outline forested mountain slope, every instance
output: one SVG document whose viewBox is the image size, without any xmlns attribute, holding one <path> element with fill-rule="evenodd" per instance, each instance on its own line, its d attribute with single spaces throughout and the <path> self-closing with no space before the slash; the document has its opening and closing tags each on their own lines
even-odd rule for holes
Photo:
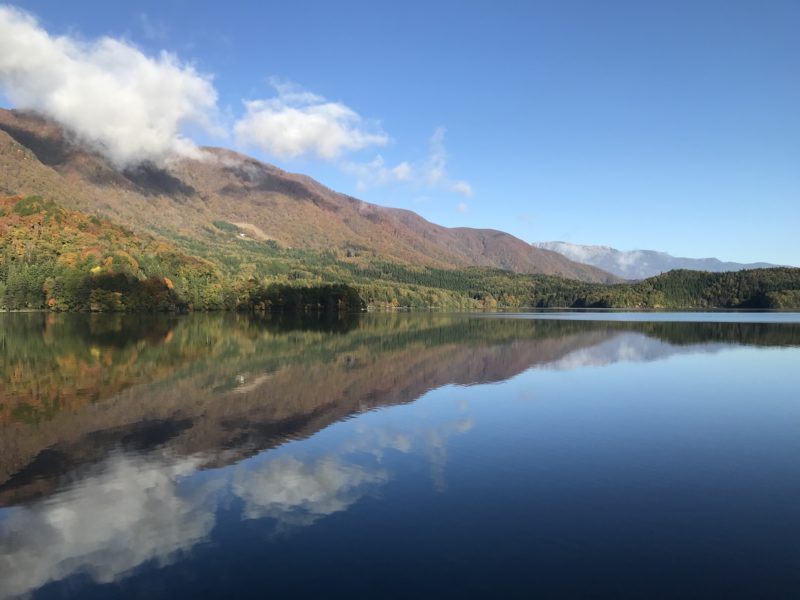
<svg viewBox="0 0 800 600">
<path fill-rule="evenodd" d="M 132 311 L 244 309 L 256 310 L 359 309 L 368 306 L 379 308 L 396 307 L 466 309 L 537 307 L 662 308 L 779 308 L 800 307 L 800 269 L 780 268 L 714 274 L 694 271 L 675 271 L 639 282 L 609 285 L 536 274 L 529 275 L 478 267 L 451 269 L 415 267 L 396 262 L 374 261 L 363 264 L 339 258 L 333 253 L 281 248 L 274 242 L 240 238 L 241 229 L 229 222 L 217 221 L 205 241 L 178 237 L 178 245 L 144 234 L 138 234 L 106 220 L 67 209 L 50 200 L 37 197 L 0 198 L 0 309 L 49 309 L 59 311 Z"/>
<path fill-rule="evenodd" d="M 108 218 L 135 231 L 171 238 L 175 236 L 202 240 L 213 234 L 215 220 L 236 224 L 241 238 L 262 241 L 272 240 L 281 247 L 318 252 L 330 251 L 337 257 L 362 265 L 374 260 L 448 269 L 473 266 L 498 268 L 519 273 L 537 273 L 595 282 L 614 282 L 620 279 L 599 269 L 571 261 L 557 253 L 537 248 L 501 231 L 464 228 L 448 228 L 436 225 L 409 211 L 378 206 L 333 191 L 306 176 L 289 173 L 235 152 L 217 148 L 205 148 L 202 160 L 179 159 L 162 168 L 151 164 L 120 171 L 99 155 L 78 143 L 58 125 L 32 114 L 0 109 L 0 193 L 26 195 L 39 195 L 67 207 Z"/>
</svg>

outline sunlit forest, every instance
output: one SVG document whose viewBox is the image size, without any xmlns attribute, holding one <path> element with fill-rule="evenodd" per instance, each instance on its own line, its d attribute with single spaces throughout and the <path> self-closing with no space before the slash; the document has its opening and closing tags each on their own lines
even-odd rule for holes
<svg viewBox="0 0 800 600">
<path fill-rule="evenodd" d="M 138 234 L 110 222 L 61 207 L 52 201 L 38 197 L 14 197 L 0 201 L 0 307 L 7 309 L 47 309 L 53 311 L 134 312 L 217 310 L 285 311 L 300 312 L 308 310 L 347 311 L 396 308 L 466 310 L 517 308 L 649 308 L 688 309 L 729 308 L 775 309 L 800 307 L 800 269 L 780 268 L 721 273 L 677 270 L 638 282 L 609 285 L 583 282 L 544 275 L 523 275 L 490 268 L 441 269 L 389 262 L 365 253 L 333 250 L 322 253 L 281 247 L 275 242 L 242 238 L 236 225 L 222 221 L 211 222 L 201 238 L 180 236 L 164 230 L 160 239 Z"/>
</svg>

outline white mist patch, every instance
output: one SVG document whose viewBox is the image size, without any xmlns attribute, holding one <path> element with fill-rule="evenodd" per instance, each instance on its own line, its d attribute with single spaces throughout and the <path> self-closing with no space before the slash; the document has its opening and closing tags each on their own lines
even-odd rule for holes
<svg viewBox="0 0 800 600">
<path fill-rule="evenodd" d="M 341 165 L 344 172 L 357 177 L 357 189 L 362 192 L 374 187 L 398 184 L 409 184 L 422 188 L 433 189 L 461 195 L 468 198 L 473 195 L 472 184 L 463 180 L 454 180 L 449 176 L 447 163 L 449 155 L 445 147 L 444 140 L 446 131 L 444 127 L 437 127 L 429 139 L 429 152 L 425 158 L 412 162 L 404 161 L 393 166 L 387 165 L 382 155 L 378 155 L 370 162 L 346 162 Z"/>
</svg>

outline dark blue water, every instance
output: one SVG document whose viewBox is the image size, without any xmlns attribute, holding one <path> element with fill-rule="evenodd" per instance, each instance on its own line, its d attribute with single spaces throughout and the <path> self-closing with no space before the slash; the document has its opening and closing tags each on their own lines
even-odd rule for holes
<svg viewBox="0 0 800 600">
<path fill-rule="evenodd" d="M 783 314 L 766 318 L 659 314 L 655 319 L 558 316 L 368 315 L 324 320 L 206 316 L 171 318 L 3 315 L 0 320 L 0 596 L 45 598 L 202 597 L 420 598 L 425 597 L 616 598 L 795 597 L 800 589 L 800 315 Z"/>
</svg>

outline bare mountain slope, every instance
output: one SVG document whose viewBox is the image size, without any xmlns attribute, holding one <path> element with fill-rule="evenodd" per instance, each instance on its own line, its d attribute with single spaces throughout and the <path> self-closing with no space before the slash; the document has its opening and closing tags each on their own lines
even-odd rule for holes
<svg viewBox="0 0 800 600">
<path fill-rule="evenodd" d="M 284 246 L 321 251 L 331 249 L 338 252 L 421 265 L 449 268 L 472 266 L 498 267 L 521 273 L 540 273 L 596 282 L 614 282 L 619 278 L 595 267 L 577 263 L 557 253 L 534 247 L 515 237 L 499 231 L 441 227 L 410 211 L 377 206 L 333 191 L 306 176 L 290 173 L 227 149 L 204 148 L 204 160 L 181 159 L 162 169 L 148 164 L 126 171 L 119 171 L 98 154 L 81 145 L 56 124 L 31 114 L 0 109 L 0 192 L 44 195 L 69 207 L 101 214 L 136 229 L 159 233 L 169 231 L 198 236 L 217 219 L 234 223 L 257 239 L 272 239 Z"/>
</svg>

